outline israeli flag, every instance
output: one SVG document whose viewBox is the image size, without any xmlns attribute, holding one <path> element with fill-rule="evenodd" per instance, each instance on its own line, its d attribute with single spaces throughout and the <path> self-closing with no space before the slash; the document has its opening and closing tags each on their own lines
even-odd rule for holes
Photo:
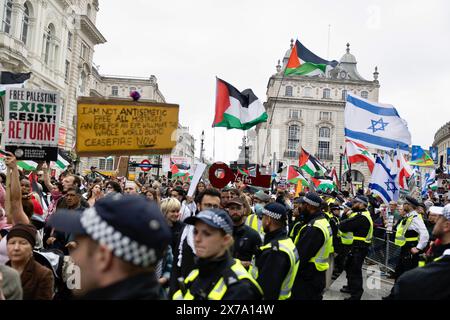
<svg viewBox="0 0 450 320">
<path fill-rule="evenodd" d="M 396 110 L 392 105 L 388 105 L 371 102 L 367 100 L 349 93 L 347 96 L 347 100 L 344 114 L 345 120 L 345 136 L 350 139 L 370 147 L 388 151 L 398 149 L 409 154 L 409 145 L 411 145 L 411 135 L 408 129 L 406 121 L 401 118 Z"/>
<path fill-rule="evenodd" d="M 430 188 L 434 191 L 437 189 L 435 173 L 435 170 L 432 170 L 431 173 L 425 173 L 423 180 L 421 194 L 422 197 L 427 195 L 428 188 Z"/>
<path fill-rule="evenodd" d="M 387 204 L 391 201 L 397 201 L 399 197 L 399 188 L 396 182 L 396 174 L 392 175 L 389 168 L 387 166 L 382 160 L 380 156 L 377 156 L 376 159 L 375 164 L 370 181 L 369 186 L 373 193 L 378 195 L 382 199 L 385 204 Z"/>
</svg>

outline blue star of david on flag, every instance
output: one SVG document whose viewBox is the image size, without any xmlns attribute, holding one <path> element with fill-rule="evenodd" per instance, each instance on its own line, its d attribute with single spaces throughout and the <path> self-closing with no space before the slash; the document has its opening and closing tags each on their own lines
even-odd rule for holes
<svg viewBox="0 0 450 320">
<path fill-rule="evenodd" d="M 373 131 L 374 134 L 376 131 L 385 131 L 385 128 L 389 123 L 383 121 L 383 118 L 378 119 L 380 120 L 371 120 L 372 125 L 369 127 L 367 128 L 370 129 Z"/>
<path fill-rule="evenodd" d="M 399 189 L 396 186 L 395 182 L 391 181 L 387 181 L 385 182 L 387 189 L 387 191 L 392 191 L 394 193 Z"/>
</svg>

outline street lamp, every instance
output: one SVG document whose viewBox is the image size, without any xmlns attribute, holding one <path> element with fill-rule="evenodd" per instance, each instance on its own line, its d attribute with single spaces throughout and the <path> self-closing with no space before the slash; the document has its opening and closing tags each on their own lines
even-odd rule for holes
<svg viewBox="0 0 450 320">
<path fill-rule="evenodd" d="M 200 156 L 200 160 L 203 164 L 204 163 L 204 159 L 203 154 L 204 150 L 203 145 L 204 147 L 204 140 L 205 136 L 204 131 L 203 129 L 201 136 L 201 143 Z"/>
</svg>

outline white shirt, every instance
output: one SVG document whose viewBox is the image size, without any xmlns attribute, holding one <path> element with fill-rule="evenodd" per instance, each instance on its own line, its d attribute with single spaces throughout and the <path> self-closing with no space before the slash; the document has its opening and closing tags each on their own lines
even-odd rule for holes
<svg viewBox="0 0 450 320">
<path fill-rule="evenodd" d="M 419 216 L 419 215 L 416 211 L 412 211 L 407 214 L 407 218 L 415 214 L 417 215 L 412 221 L 411 225 L 409 226 L 408 230 L 412 230 L 416 231 L 419 235 L 419 241 L 417 245 L 417 249 L 422 250 L 427 246 L 429 239 L 429 234 L 424 222 Z"/>
<path fill-rule="evenodd" d="M 189 204 L 185 201 L 183 201 L 180 211 L 180 221 L 183 222 L 186 218 L 191 216 L 195 214 L 196 210 L 196 206 L 195 202 L 189 203 Z"/>
</svg>

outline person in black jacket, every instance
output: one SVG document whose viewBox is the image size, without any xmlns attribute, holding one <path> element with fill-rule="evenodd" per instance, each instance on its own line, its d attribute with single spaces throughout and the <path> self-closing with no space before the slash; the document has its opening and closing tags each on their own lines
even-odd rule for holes
<svg viewBox="0 0 450 320">
<path fill-rule="evenodd" d="M 233 222 L 233 230 L 234 246 L 232 252 L 233 257 L 240 260 L 243 266 L 248 269 L 253 258 L 258 249 L 261 244 L 261 239 L 258 233 L 249 226 L 245 225 L 244 204 L 240 198 L 233 198 L 227 202 L 226 209 Z"/>
<path fill-rule="evenodd" d="M 61 210 L 51 216 L 48 223 L 57 230 L 74 234 L 78 246 L 70 253 L 74 262 L 80 269 L 79 275 L 80 279 L 79 287 L 74 283 L 74 294 L 81 299 L 123 300 L 128 299 L 162 299 L 160 287 L 156 278 L 155 269 L 156 263 L 160 260 L 170 241 L 171 236 L 169 228 L 157 204 L 148 202 L 144 197 L 139 196 L 115 194 L 98 200 L 93 207 L 86 209 L 80 214 L 75 214 L 67 210 Z"/>
<path fill-rule="evenodd" d="M 408 271 L 402 274 L 397 280 L 393 289 L 393 298 L 397 300 L 450 300 L 450 209 L 450 205 L 447 205 L 444 209 L 442 214 L 437 220 L 433 230 L 433 236 L 441 240 L 440 250 L 443 254 L 439 257 L 434 259 L 434 262 L 428 264 L 423 267 L 419 267 Z"/>
<path fill-rule="evenodd" d="M 318 227 L 316 223 L 323 219 L 329 225 L 327 220 L 320 208 L 322 200 L 318 194 L 313 192 L 308 192 L 304 198 L 305 204 L 303 213 L 305 214 L 305 224 L 294 238 L 294 243 L 296 246 L 299 256 L 299 268 L 293 286 L 291 299 L 296 300 L 322 300 L 322 293 L 326 284 L 326 270 L 319 271 L 315 262 L 309 261 L 314 257 L 326 246 L 326 239 L 322 230 Z M 328 234 L 331 242 L 331 227 Z"/>
<path fill-rule="evenodd" d="M 367 209 L 368 203 L 368 198 L 362 195 L 357 195 L 352 202 L 352 212 L 357 214 L 350 218 L 342 220 L 339 227 L 340 231 L 345 233 L 350 232 L 353 234 L 353 241 L 346 261 L 345 270 L 347 274 L 348 284 L 341 289 L 341 292 L 351 294 L 351 296 L 345 300 L 360 300 L 364 291 L 363 289 L 362 266 L 372 239 L 373 229 L 373 223 L 370 214 Z"/>
<path fill-rule="evenodd" d="M 257 274 L 253 273 L 263 290 L 265 300 L 283 300 L 288 299 L 291 295 L 292 284 L 298 268 L 298 254 L 293 242 L 288 236 L 286 228 L 287 218 L 287 211 L 285 207 L 278 203 L 272 203 L 265 206 L 263 210 L 263 226 L 265 234 L 264 245 L 259 248 L 255 258 L 255 270 L 257 270 Z M 275 266 L 276 272 L 273 271 Z"/>
</svg>

